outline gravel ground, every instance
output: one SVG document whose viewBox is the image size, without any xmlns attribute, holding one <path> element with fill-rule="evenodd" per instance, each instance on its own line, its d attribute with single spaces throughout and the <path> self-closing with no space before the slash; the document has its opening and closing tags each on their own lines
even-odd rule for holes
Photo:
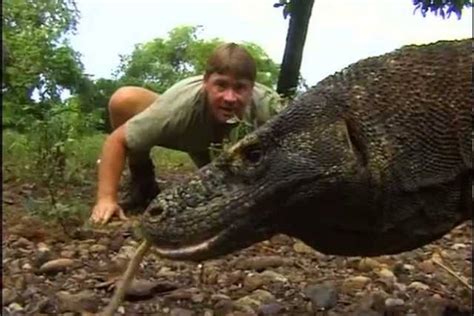
<svg viewBox="0 0 474 316">
<path fill-rule="evenodd" d="M 298 240 L 280 235 L 239 252 L 200 264 L 165 260 L 158 257 L 151 251 L 145 258 L 131 288 L 116 315 L 141 315 L 145 314 L 182 316 L 195 315 L 444 315 L 472 315 L 472 292 L 469 288 L 472 278 L 472 222 L 467 222 L 436 242 L 416 250 L 396 255 L 369 258 L 329 256 L 315 251 Z M 9 189 L 4 186 L 2 251 L 3 255 L 3 315 L 90 315 L 102 310 L 110 300 L 117 282 L 139 243 L 133 232 L 132 222 L 114 222 L 100 229 L 93 229 L 74 222 L 60 226 L 47 223 L 29 215 L 24 211 L 25 189 Z"/>
</svg>

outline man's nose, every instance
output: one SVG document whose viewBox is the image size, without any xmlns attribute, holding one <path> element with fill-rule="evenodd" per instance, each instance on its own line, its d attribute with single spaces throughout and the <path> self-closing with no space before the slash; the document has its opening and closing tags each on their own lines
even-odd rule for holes
<svg viewBox="0 0 474 316">
<path fill-rule="evenodd" d="M 224 93 L 224 101 L 227 102 L 236 102 L 237 100 L 237 95 L 233 89 L 227 89 Z"/>
</svg>

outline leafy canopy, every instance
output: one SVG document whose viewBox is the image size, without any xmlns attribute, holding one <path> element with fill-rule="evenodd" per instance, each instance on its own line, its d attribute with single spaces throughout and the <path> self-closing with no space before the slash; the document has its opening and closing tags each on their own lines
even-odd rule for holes
<svg viewBox="0 0 474 316">
<path fill-rule="evenodd" d="M 131 54 L 120 56 L 121 62 L 114 76 L 124 85 L 140 85 L 161 93 L 178 81 L 190 76 L 204 73 L 207 58 L 219 44 L 224 43 L 222 39 L 215 38 L 208 40 L 200 39 L 197 34 L 201 26 L 179 26 L 170 31 L 167 38 L 157 38 L 145 43 L 137 44 Z M 257 81 L 271 87 L 275 86 L 279 69 L 279 65 L 274 62 L 258 44 L 247 42 L 241 43 L 252 55 L 256 59 L 258 72 Z"/>
</svg>

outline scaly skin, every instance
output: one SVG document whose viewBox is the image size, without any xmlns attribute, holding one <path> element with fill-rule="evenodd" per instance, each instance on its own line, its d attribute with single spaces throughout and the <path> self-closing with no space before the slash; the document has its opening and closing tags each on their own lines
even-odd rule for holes
<svg viewBox="0 0 474 316">
<path fill-rule="evenodd" d="M 327 254 L 370 256 L 403 252 L 422 246 L 439 238 L 472 216 L 472 108 L 473 104 L 471 39 L 459 41 L 442 41 L 428 45 L 403 47 L 391 53 L 363 60 L 323 80 L 287 107 L 283 112 L 196 173 L 186 182 L 160 194 L 150 205 L 141 222 L 141 228 L 145 236 L 163 256 L 176 259 L 197 260 L 212 258 L 244 248 L 278 233 L 283 233 L 299 238 L 316 249 Z"/>
</svg>

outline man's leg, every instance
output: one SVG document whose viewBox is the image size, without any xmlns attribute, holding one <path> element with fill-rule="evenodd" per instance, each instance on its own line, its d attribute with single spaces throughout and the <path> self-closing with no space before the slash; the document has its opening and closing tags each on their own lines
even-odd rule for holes
<svg viewBox="0 0 474 316">
<path fill-rule="evenodd" d="M 142 212 L 153 198 L 159 193 L 159 189 L 155 179 L 154 166 L 150 157 L 150 153 L 148 152 L 138 155 L 128 156 L 128 164 L 130 172 L 129 187 L 125 189 L 125 193 L 119 202 L 120 206 L 127 212 Z M 111 126 L 114 130 L 123 124 L 131 118 L 144 110 L 154 102 L 160 96 L 149 90 L 138 87 L 122 87 L 115 92 L 111 97 L 108 106 Z"/>
</svg>

